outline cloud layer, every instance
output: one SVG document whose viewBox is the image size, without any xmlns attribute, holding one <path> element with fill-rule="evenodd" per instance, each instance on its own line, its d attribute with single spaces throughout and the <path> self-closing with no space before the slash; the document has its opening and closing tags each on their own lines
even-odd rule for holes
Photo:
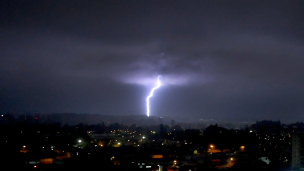
<svg viewBox="0 0 304 171">
<path fill-rule="evenodd" d="M 304 93 L 303 88 L 304 38 L 302 16 L 304 16 L 304 5 L 302 1 L 284 1 L 274 4 L 263 1 L 235 1 L 231 3 L 220 1 L 191 2 L 183 1 L 156 1 L 144 2 L 132 1 L 124 2 L 118 1 L 88 2 L 79 0 L 56 3 L 50 3 L 38 1 L 25 2 L 21 1 L 5 1 L 1 7 L 0 38 L 0 50 L 1 56 L 0 71 L 1 85 L 0 112 L 66 112 L 112 114 L 143 114 L 145 110 L 145 97 L 155 82 L 158 75 L 162 76 L 163 87 L 157 91 L 151 102 L 154 107 L 150 110 L 156 115 L 186 115 L 203 118 L 258 119 L 270 119 L 299 120 L 303 111 Z"/>
</svg>

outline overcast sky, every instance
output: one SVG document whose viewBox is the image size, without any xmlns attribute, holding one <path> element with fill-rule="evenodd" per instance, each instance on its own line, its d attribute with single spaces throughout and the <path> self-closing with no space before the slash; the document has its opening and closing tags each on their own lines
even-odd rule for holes
<svg viewBox="0 0 304 171">
<path fill-rule="evenodd" d="M 17 113 L 30 112 L 52 113 L 57 112 L 89 113 L 109 115 L 146 115 L 146 98 L 151 90 L 156 84 L 157 76 L 161 75 L 162 86 L 155 91 L 154 95 L 150 100 L 151 116 L 189 116 L 202 119 L 218 119 L 251 121 L 269 119 L 285 121 L 294 120 L 304 120 L 304 0 L 270 1 L 265 0 L 219 1 L 142 0 L 100 1 L 76 0 L 57 1 L 37 0 L 2 0 L 0 4 L 0 113 L 11 112 Z"/>
</svg>

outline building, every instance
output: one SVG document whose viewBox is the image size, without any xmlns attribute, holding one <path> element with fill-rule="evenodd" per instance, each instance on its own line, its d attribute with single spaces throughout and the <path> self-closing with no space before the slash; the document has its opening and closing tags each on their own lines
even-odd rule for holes
<svg viewBox="0 0 304 171">
<path fill-rule="evenodd" d="M 163 124 L 163 119 L 164 118 L 160 117 L 158 119 L 158 124 Z"/>
<path fill-rule="evenodd" d="M 304 167 L 304 135 L 303 133 L 299 134 L 293 134 L 292 137 L 292 167 L 295 168 L 299 168 Z"/>
</svg>

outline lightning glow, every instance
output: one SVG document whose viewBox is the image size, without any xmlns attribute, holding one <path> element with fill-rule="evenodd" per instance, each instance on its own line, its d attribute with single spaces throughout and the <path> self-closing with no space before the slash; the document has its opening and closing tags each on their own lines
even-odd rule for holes
<svg viewBox="0 0 304 171">
<path fill-rule="evenodd" d="M 160 77 L 159 75 L 158 77 L 157 84 L 151 91 L 149 95 L 146 99 L 147 105 L 147 114 L 148 118 L 150 114 L 150 107 L 149 100 L 153 95 L 154 91 L 160 87 L 161 86 Z"/>
</svg>

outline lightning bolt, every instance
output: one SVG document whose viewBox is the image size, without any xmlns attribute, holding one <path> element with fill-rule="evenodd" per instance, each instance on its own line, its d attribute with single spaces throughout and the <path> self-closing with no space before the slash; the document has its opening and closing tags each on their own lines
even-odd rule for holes
<svg viewBox="0 0 304 171">
<path fill-rule="evenodd" d="M 149 95 L 146 99 L 147 105 L 147 114 L 148 118 L 150 114 L 150 109 L 149 100 L 153 95 L 154 91 L 160 87 L 161 85 L 160 78 L 159 80 L 160 76 L 158 76 L 157 84 L 151 91 Z"/>
</svg>

